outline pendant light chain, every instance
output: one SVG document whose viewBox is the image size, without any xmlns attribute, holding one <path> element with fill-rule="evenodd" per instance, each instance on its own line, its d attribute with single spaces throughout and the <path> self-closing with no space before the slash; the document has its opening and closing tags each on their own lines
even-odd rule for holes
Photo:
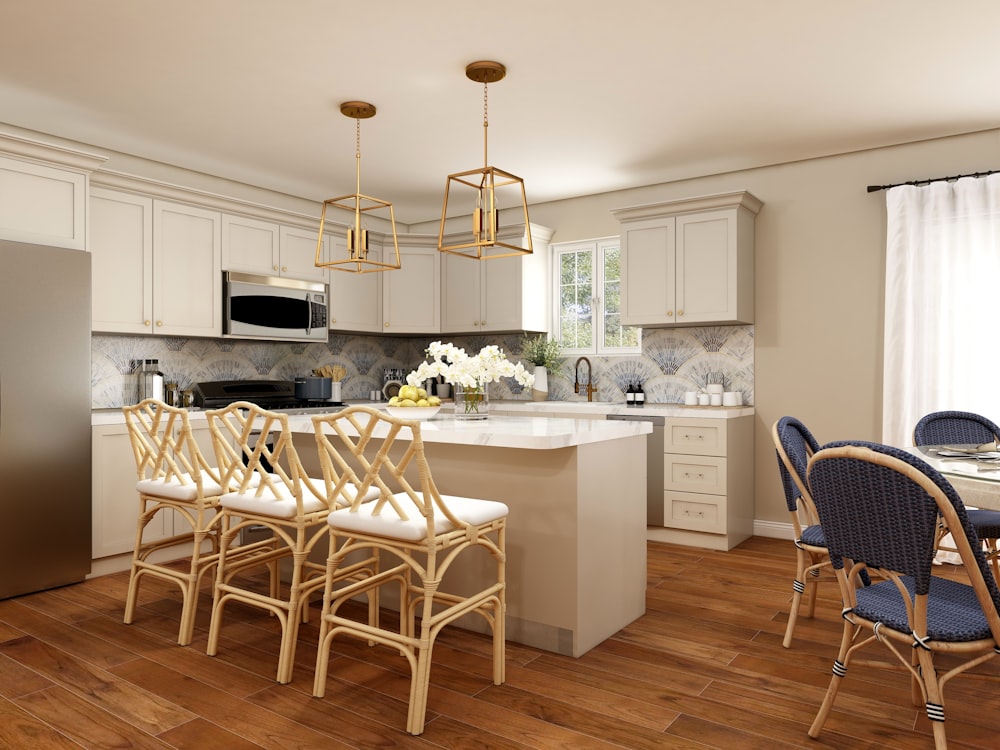
<svg viewBox="0 0 1000 750">
<path fill-rule="evenodd" d="M 488 156 L 488 82 L 484 82 L 484 92 L 483 96 L 484 108 L 483 124 L 484 130 L 484 167 L 489 165 Z"/>
<path fill-rule="evenodd" d="M 360 176 L 361 172 L 360 167 L 361 157 L 360 140 L 361 122 L 360 118 L 356 118 L 356 193 L 360 193 Z"/>
</svg>

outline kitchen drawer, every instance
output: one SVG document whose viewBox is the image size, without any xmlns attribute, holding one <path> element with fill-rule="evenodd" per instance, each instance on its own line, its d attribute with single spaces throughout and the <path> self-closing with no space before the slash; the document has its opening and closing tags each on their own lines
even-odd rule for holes
<svg viewBox="0 0 1000 750">
<path fill-rule="evenodd" d="M 711 533 L 726 533 L 726 497 L 685 492 L 664 491 L 664 526 L 672 528 Z"/>
<path fill-rule="evenodd" d="M 688 419 L 666 418 L 664 448 L 665 453 L 675 453 L 710 456 L 725 456 L 727 444 L 726 425 L 727 419 Z"/>
<path fill-rule="evenodd" d="M 727 491 L 727 483 L 726 458 L 711 456 L 696 456 L 664 454 L 664 489 L 711 494 L 725 495 Z"/>
</svg>

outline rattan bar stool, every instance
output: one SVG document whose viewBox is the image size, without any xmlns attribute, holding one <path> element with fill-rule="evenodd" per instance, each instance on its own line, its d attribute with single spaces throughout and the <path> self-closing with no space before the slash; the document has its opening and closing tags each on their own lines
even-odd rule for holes
<svg viewBox="0 0 1000 750">
<path fill-rule="evenodd" d="M 323 480 L 308 477 L 295 447 L 286 414 L 265 410 L 250 402 L 236 402 L 226 407 L 206 412 L 222 484 L 237 488 L 221 496 L 220 549 L 207 651 L 213 657 L 218 651 L 225 604 L 235 601 L 266 610 L 278 618 L 282 631 L 276 678 L 279 683 L 289 683 L 292 678 L 299 623 L 307 621 L 309 595 L 324 588 L 326 566 L 309 560 L 310 553 L 328 540 L 327 517 L 331 508 Z M 252 555 L 233 555 L 233 545 L 241 529 L 260 525 L 271 531 L 273 545 Z M 287 582 L 270 575 L 270 590 L 262 591 L 256 577 L 248 574 L 265 565 L 272 573 L 283 559 L 291 562 Z M 340 571 L 340 578 L 353 579 L 370 576 L 377 561 L 371 554 Z M 377 614 L 377 607 L 372 605 L 369 610 Z"/>
<path fill-rule="evenodd" d="M 134 621 L 140 584 L 146 575 L 176 583 L 181 590 L 182 604 L 178 640 L 179 645 L 188 645 L 192 639 L 199 592 L 203 578 L 218 562 L 218 543 L 219 501 L 223 492 L 218 471 L 207 463 L 194 438 L 187 411 L 153 399 L 146 399 L 136 405 L 123 407 L 123 412 L 136 464 L 139 509 L 129 584 L 125 605 L 124 622 L 129 625 Z M 147 539 L 148 524 L 163 513 L 173 513 L 175 519 L 182 519 L 191 530 L 167 538 Z M 164 558 L 163 551 L 190 545 L 191 555 L 186 565 L 157 561 Z"/>
<path fill-rule="evenodd" d="M 434 482 L 426 459 L 419 421 L 399 419 L 368 407 L 359 406 L 313 418 L 328 497 L 354 498 L 348 507 L 332 510 L 326 521 L 331 533 L 331 553 L 328 557 L 313 694 L 321 698 L 325 693 L 331 643 L 337 635 L 346 635 L 395 649 L 407 658 L 411 672 L 407 732 L 419 736 L 424 728 L 433 644 L 444 626 L 469 613 L 483 617 L 493 632 L 493 683 L 500 686 L 505 680 L 505 614 L 506 610 L 505 549 L 507 506 L 500 502 L 440 494 Z M 342 612 L 343 605 L 360 594 L 371 592 L 385 585 L 398 590 L 400 615 L 398 631 L 363 622 Z M 480 590 L 459 595 L 441 590 L 442 579 L 451 566 L 477 565 L 482 560 L 484 569 L 494 569 Z M 378 551 L 383 565 L 376 574 L 353 584 L 335 588 L 347 559 L 370 548 Z M 363 504 L 364 493 L 371 489 L 378 492 L 377 501 Z"/>
</svg>

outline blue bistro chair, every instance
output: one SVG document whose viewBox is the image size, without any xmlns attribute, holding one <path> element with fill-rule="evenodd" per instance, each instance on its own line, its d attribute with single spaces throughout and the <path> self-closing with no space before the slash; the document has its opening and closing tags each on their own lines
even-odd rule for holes
<svg viewBox="0 0 1000 750">
<path fill-rule="evenodd" d="M 961 411 L 942 411 L 927 414 L 919 420 L 914 430 L 913 439 L 914 446 L 943 445 L 978 445 L 1000 442 L 1000 427 L 986 417 L 974 413 Z M 995 577 L 1000 581 L 1000 510 L 967 509 L 967 514 L 981 541 L 985 546 L 988 559 L 992 566 Z M 943 525 L 939 535 L 943 537 L 949 532 Z"/>
<path fill-rule="evenodd" d="M 818 737 L 832 708 L 853 655 L 876 640 L 884 645 L 910 674 L 915 706 L 922 700 L 931 723 L 936 749 L 946 748 L 943 687 L 953 677 L 1000 654 L 1000 592 L 962 502 L 952 485 L 926 462 L 902 450 L 874 443 L 842 442 L 826 445 L 809 460 L 807 476 L 844 601 L 842 638 L 826 695 L 808 735 Z M 969 584 L 933 575 L 940 515 L 951 530 L 969 580 Z M 883 580 L 858 588 L 858 577 L 867 568 L 876 569 Z M 934 659 L 940 652 L 948 655 L 947 667 L 939 672 Z M 883 660 L 870 666 L 887 666 Z"/>
<path fill-rule="evenodd" d="M 805 474 L 809 458 L 820 449 L 817 441 L 801 421 L 786 415 L 772 425 L 772 436 L 776 451 L 779 471 L 789 513 L 793 524 L 797 563 L 793 587 L 793 596 L 782 646 L 789 649 L 803 596 L 807 592 L 807 617 L 814 617 L 817 589 L 821 573 L 831 565 L 823 533 L 811 498 L 805 483 Z"/>
</svg>

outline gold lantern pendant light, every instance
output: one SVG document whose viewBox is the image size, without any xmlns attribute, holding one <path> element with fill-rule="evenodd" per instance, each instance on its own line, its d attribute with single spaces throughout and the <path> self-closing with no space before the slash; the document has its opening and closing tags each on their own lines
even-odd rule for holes
<svg viewBox="0 0 1000 750">
<path fill-rule="evenodd" d="M 342 114 L 356 120 L 356 192 L 351 195 L 328 199 L 324 203 L 320 223 L 315 262 L 314 266 L 355 273 L 367 273 L 398 269 L 401 267 L 393 207 L 391 203 L 362 194 L 360 189 L 361 161 L 360 136 L 360 121 L 374 116 L 376 112 L 375 106 L 366 102 L 353 101 L 343 103 L 340 108 Z M 353 222 L 347 229 L 347 257 L 331 257 L 330 261 L 323 258 L 323 244 L 325 222 L 329 208 L 345 210 L 353 214 Z M 387 210 L 393 245 L 391 254 L 385 249 L 390 258 L 383 260 L 369 256 L 369 245 L 368 230 L 361 219 L 370 213 Z"/>
<path fill-rule="evenodd" d="M 505 66 L 498 62 L 480 61 L 469 64 L 466 68 L 466 77 L 484 85 L 483 124 L 484 164 L 482 168 L 448 175 L 441 218 L 438 246 L 440 252 L 481 260 L 532 254 L 533 252 L 523 179 L 488 164 L 488 84 L 502 80 L 506 74 Z M 498 236 L 500 229 L 498 192 L 510 201 L 511 209 L 517 201 L 522 209 L 525 233 L 516 239 L 526 238 L 526 246 L 503 241 Z M 450 244 L 446 244 L 446 221 L 449 211 L 449 200 L 453 211 L 460 214 L 471 213 L 471 232 L 456 232 L 448 235 Z"/>
</svg>

